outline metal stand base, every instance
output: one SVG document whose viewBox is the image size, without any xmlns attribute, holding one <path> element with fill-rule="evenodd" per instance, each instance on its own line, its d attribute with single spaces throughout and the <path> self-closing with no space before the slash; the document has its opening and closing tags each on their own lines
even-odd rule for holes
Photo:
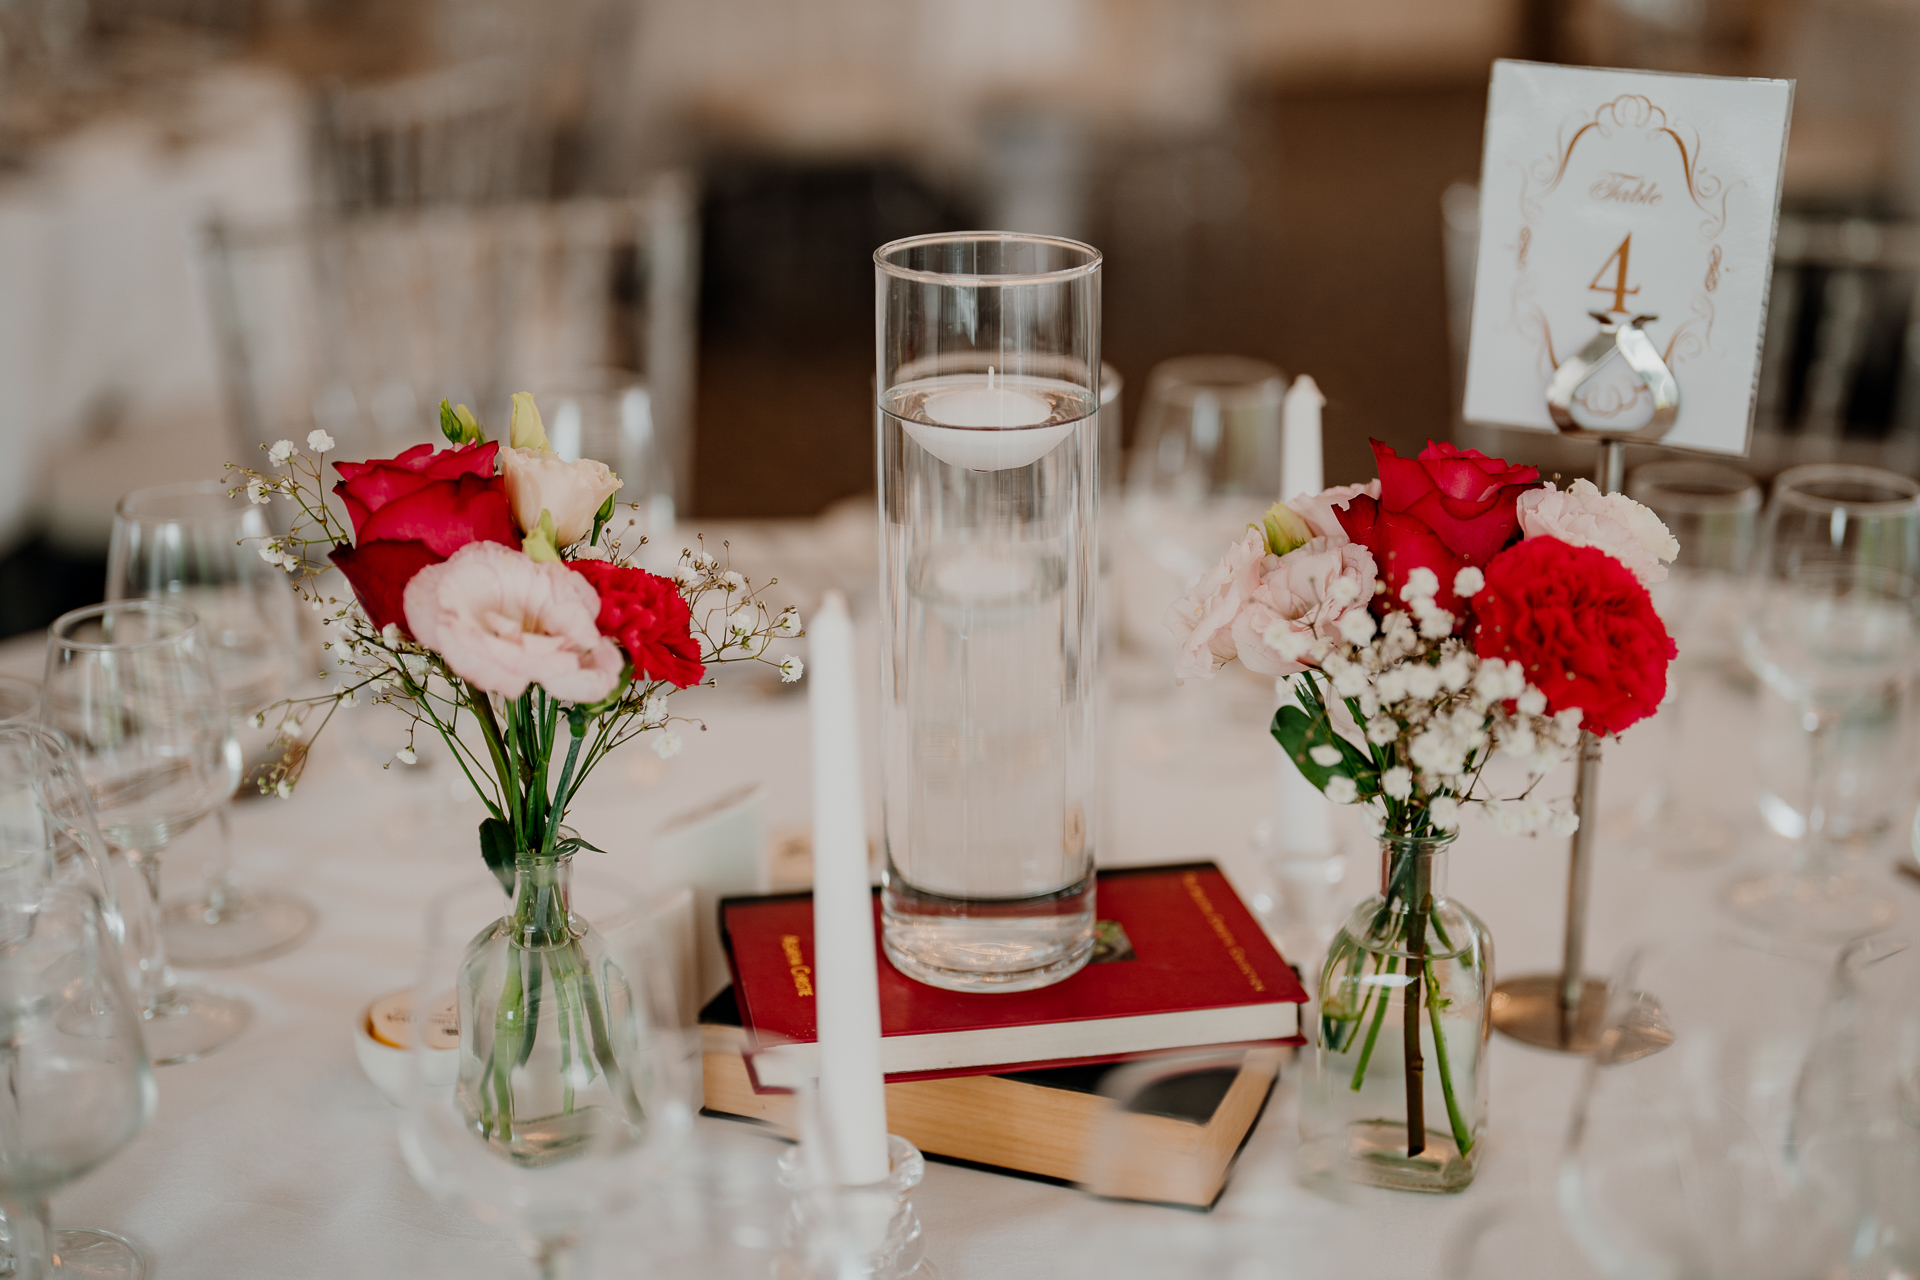
<svg viewBox="0 0 1920 1280">
<path fill-rule="evenodd" d="M 1595 1051 L 1605 1026 L 1607 987 L 1603 980 L 1582 978 L 1579 1008 L 1563 1011 L 1560 999 L 1561 975 L 1536 973 L 1498 982 L 1491 1003 L 1491 1017 L 1494 1027 L 1509 1037 L 1538 1049 L 1586 1055 Z M 1606 1058 L 1609 1063 L 1630 1061 L 1656 1053 L 1670 1044 L 1673 1035 L 1656 998 L 1641 994 L 1633 1015 L 1622 1024 L 1617 1041 L 1608 1047 Z"/>
</svg>

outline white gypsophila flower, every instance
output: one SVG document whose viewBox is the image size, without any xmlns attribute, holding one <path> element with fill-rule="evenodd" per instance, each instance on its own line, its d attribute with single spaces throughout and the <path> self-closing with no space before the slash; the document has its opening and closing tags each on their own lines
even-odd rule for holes
<svg viewBox="0 0 1920 1280">
<path fill-rule="evenodd" d="M 258 712 L 253 715 L 249 722 L 252 728 L 257 729 L 263 728 L 265 723 L 266 718 L 264 712 Z"/>
<path fill-rule="evenodd" d="M 1584 709 L 1577 707 L 1568 707 L 1554 714 L 1553 719 L 1565 729 L 1570 731 L 1579 729 L 1584 716 Z"/>
<path fill-rule="evenodd" d="M 282 799 L 286 799 L 290 798 L 293 789 L 291 780 L 283 778 L 276 784 L 275 791 L 278 797 Z"/>
<path fill-rule="evenodd" d="M 1553 810 L 1544 800 L 1530 798 L 1520 802 L 1519 809 L 1523 830 L 1533 832 L 1548 824 L 1553 816 Z"/>
<path fill-rule="evenodd" d="M 1523 713 L 1530 716 L 1538 716 L 1544 714 L 1547 704 L 1545 694 L 1535 686 L 1529 685 L 1521 692 L 1517 700 L 1518 709 Z"/>
<path fill-rule="evenodd" d="M 693 554 L 692 566 L 703 573 L 712 572 L 717 566 L 717 559 L 703 551 Z"/>
<path fill-rule="evenodd" d="M 1475 694 L 1484 702 L 1490 703 L 1503 700 L 1506 695 L 1507 681 L 1505 660 L 1495 657 L 1482 660 L 1474 676 L 1473 685 Z"/>
<path fill-rule="evenodd" d="M 1337 747 L 1329 744 L 1321 744 L 1311 747 L 1308 753 L 1309 758 L 1316 764 L 1324 768 L 1330 768 L 1340 763 L 1342 754 Z"/>
<path fill-rule="evenodd" d="M 1368 676 L 1365 668 L 1356 664 L 1346 663 L 1333 676 L 1333 683 L 1336 693 L 1343 698 L 1356 697 L 1368 687 Z"/>
<path fill-rule="evenodd" d="M 256 505 L 267 505 L 270 501 L 265 484 L 262 480 L 256 478 L 249 481 L 246 487 L 246 492 L 249 502 Z"/>
<path fill-rule="evenodd" d="M 1401 666 L 1393 666 L 1381 673 L 1374 686 L 1383 703 L 1391 704 L 1399 702 L 1407 696 L 1408 688 L 1408 668 Z"/>
<path fill-rule="evenodd" d="M 1436 640 L 1444 639 L 1451 634 L 1455 623 L 1454 615 L 1443 609 L 1436 608 L 1426 613 L 1421 619 L 1419 625 L 1420 634 L 1427 639 Z"/>
<path fill-rule="evenodd" d="M 1436 668 L 1442 687 L 1450 692 L 1456 692 L 1468 685 L 1473 673 L 1473 663 L 1469 655 L 1463 651 L 1456 651 L 1443 658 Z"/>
<path fill-rule="evenodd" d="M 1413 778 L 1411 770 L 1403 766 L 1392 766 L 1381 774 L 1382 789 L 1387 796 L 1399 800 L 1406 800 L 1412 794 Z"/>
<path fill-rule="evenodd" d="M 1402 600 L 1410 603 L 1419 599 L 1431 600 L 1439 591 L 1439 581 L 1437 575 L 1429 568 L 1423 566 L 1412 569 L 1408 574 L 1399 594 Z"/>
<path fill-rule="evenodd" d="M 657 755 L 662 759 L 668 759 L 680 753 L 684 745 L 678 734 L 670 730 L 662 730 L 653 741 L 653 747 Z"/>
<path fill-rule="evenodd" d="M 721 576 L 720 582 L 724 590 L 730 592 L 742 589 L 748 584 L 745 576 L 736 571 L 729 570 Z"/>
<path fill-rule="evenodd" d="M 683 588 L 689 588 L 699 584 L 702 575 L 690 565 L 681 565 L 675 568 L 672 576 L 677 585 Z"/>
<path fill-rule="evenodd" d="M 287 439 L 283 439 L 276 442 L 268 451 L 268 456 L 275 465 L 283 465 L 288 462 L 295 451 L 295 447 L 292 441 Z"/>
<path fill-rule="evenodd" d="M 380 636 L 382 643 L 391 647 L 400 644 L 400 629 L 397 623 L 390 622 L 381 629 Z"/>
<path fill-rule="evenodd" d="M 394 759 L 403 765 L 413 765 L 417 763 L 417 754 L 411 746 L 401 748 L 394 754 Z"/>
<path fill-rule="evenodd" d="M 728 616 L 727 623 L 727 629 L 730 635 L 743 638 L 752 634 L 755 619 L 747 610 L 742 609 Z"/>
<path fill-rule="evenodd" d="M 1439 691 L 1441 683 L 1440 674 L 1435 667 L 1422 662 L 1411 664 L 1405 668 L 1405 681 L 1407 692 L 1411 697 L 1424 701 L 1432 699 Z"/>
<path fill-rule="evenodd" d="M 1341 637 L 1355 646 L 1368 644 L 1377 633 L 1377 625 L 1371 613 L 1363 609 L 1349 609 L 1340 616 L 1336 625 Z"/>
<path fill-rule="evenodd" d="M 1393 741 L 1397 738 L 1399 731 L 1399 724 L 1390 717 L 1379 716 L 1367 721 L 1365 728 L 1365 735 L 1368 741 L 1375 745 L 1384 745 Z"/>
<path fill-rule="evenodd" d="M 1538 745 L 1531 727 L 1524 721 L 1510 723 L 1502 736 L 1501 749 L 1503 753 L 1516 757 L 1530 757 L 1535 753 Z"/>
<path fill-rule="evenodd" d="M 1374 688 L 1370 686 L 1357 695 L 1357 701 L 1361 714 L 1364 718 L 1371 719 L 1377 716 L 1381 708 L 1380 700 Z"/>
<path fill-rule="evenodd" d="M 1456 830 L 1459 823 L 1459 801 L 1452 796 L 1442 796 L 1432 800 L 1428 809 L 1428 816 L 1433 826 L 1443 830 Z"/>
<path fill-rule="evenodd" d="M 1353 779 L 1344 775 L 1334 775 L 1328 779 L 1323 791 L 1327 799 L 1336 804 L 1352 804 L 1358 797 L 1358 788 Z"/>
<path fill-rule="evenodd" d="M 1262 635 L 1262 640 L 1287 660 L 1297 662 L 1308 655 L 1314 644 L 1311 634 L 1296 630 L 1277 620 L 1266 628 Z"/>
<path fill-rule="evenodd" d="M 418 654 L 407 653 L 400 655 L 400 664 L 405 673 L 416 683 L 423 681 L 430 670 L 430 664 L 427 658 Z"/>
<path fill-rule="evenodd" d="M 1551 834 L 1562 837 L 1570 837 L 1578 831 L 1580 824 L 1579 814 L 1569 810 L 1554 811 L 1548 823 Z"/>
<path fill-rule="evenodd" d="M 1409 744 L 1409 757 L 1415 766 L 1425 772 L 1443 776 L 1453 775 L 1462 771 L 1465 761 L 1465 749 L 1450 734 L 1438 729 L 1431 729 L 1415 736 Z"/>
<path fill-rule="evenodd" d="M 791 683 L 800 680 L 804 673 L 804 663 L 798 657 L 788 656 L 782 660 L 780 667 L 782 683 Z"/>
<path fill-rule="evenodd" d="M 258 553 L 263 560 L 271 565 L 279 566 L 281 557 L 281 553 L 275 543 L 267 542 L 260 547 Z"/>
<path fill-rule="evenodd" d="M 802 628 L 800 616 L 796 610 L 790 607 L 781 614 L 774 627 L 775 633 L 784 637 L 789 637 L 799 634 Z"/>
<path fill-rule="evenodd" d="M 1349 575 L 1340 575 L 1333 580 L 1328 590 L 1329 598 L 1336 604 L 1345 606 L 1357 603 L 1361 594 L 1361 588 L 1359 582 Z"/>
<path fill-rule="evenodd" d="M 1467 566 L 1458 571 L 1455 576 L 1453 587 L 1454 594 L 1463 599 L 1469 598 L 1479 592 L 1485 585 L 1484 575 L 1481 569 L 1471 566 Z"/>
<path fill-rule="evenodd" d="M 323 454 L 333 449 L 337 443 L 325 429 L 316 429 L 307 436 L 308 447 L 318 454 Z"/>
</svg>

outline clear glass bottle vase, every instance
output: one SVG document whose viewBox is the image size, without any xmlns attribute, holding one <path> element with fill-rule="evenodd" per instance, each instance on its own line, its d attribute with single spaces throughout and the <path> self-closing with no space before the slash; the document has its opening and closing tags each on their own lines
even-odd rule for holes
<svg viewBox="0 0 1920 1280">
<path fill-rule="evenodd" d="M 1445 896 L 1446 852 L 1453 834 L 1381 838 L 1381 891 L 1355 908 L 1332 943 L 1320 980 L 1313 1070 L 1302 1104 L 1302 1164 L 1309 1178 L 1332 1177 L 1396 1189 L 1453 1193 L 1471 1184 L 1479 1158 L 1487 1104 L 1485 1052 L 1489 1036 L 1493 953 L 1491 936 L 1477 916 Z"/>
<path fill-rule="evenodd" d="M 479 933 L 467 947 L 457 983 L 461 1045 L 456 1091 L 468 1123 L 497 1151 L 521 1166 L 535 1167 L 565 1159 L 609 1131 L 606 1113 L 636 1123 L 644 1114 L 628 1068 L 639 1048 L 639 1019 L 629 979 L 592 927 L 571 910 L 571 854 L 517 863 L 509 912 Z"/>
</svg>

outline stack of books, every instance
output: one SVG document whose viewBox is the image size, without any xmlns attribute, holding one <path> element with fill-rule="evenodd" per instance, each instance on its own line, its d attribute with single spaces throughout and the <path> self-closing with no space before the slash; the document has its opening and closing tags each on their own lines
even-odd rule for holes
<svg viewBox="0 0 1920 1280">
<path fill-rule="evenodd" d="M 1218 1199 L 1237 1153 L 1264 1108 L 1284 1055 L 1302 1041 L 1299 1011 L 1308 994 L 1216 865 L 1196 864 L 1102 871 L 1098 881 L 1099 936 L 1094 958 L 1081 972 L 1048 988 L 1020 993 L 956 993 L 913 982 L 881 959 L 879 974 L 889 1128 L 930 1156 L 1065 1182 L 1080 1182 L 1126 1198 L 1206 1207 Z M 723 900 L 721 927 L 734 983 L 701 1012 L 706 1110 L 769 1124 L 792 1137 L 792 1093 L 815 1040 L 811 895 L 792 894 Z M 1181 1070 L 1117 1108 L 1109 1095 L 1143 1070 L 1114 1075 L 1144 1057 L 1205 1048 Z"/>
</svg>

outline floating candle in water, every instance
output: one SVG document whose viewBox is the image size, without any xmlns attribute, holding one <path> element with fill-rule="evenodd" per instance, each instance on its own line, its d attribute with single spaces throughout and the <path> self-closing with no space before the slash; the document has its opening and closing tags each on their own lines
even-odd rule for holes
<svg viewBox="0 0 1920 1280">
<path fill-rule="evenodd" d="M 1036 379 L 1017 379 L 1030 386 L 1011 386 L 990 366 L 984 379 L 940 378 L 942 386 L 925 394 L 901 420 L 910 437 L 948 464 L 978 471 L 996 471 L 1029 465 L 1052 450 L 1072 432 L 1074 421 L 1056 421 L 1060 407 L 1037 387 L 1047 386 L 1070 392 L 1077 390 L 1065 384 L 1049 384 Z"/>
<path fill-rule="evenodd" d="M 1043 424 L 1053 415 L 1052 406 L 1041 396 L 1006 386 L 1003 381 L 996 384 L 995 369 L 989 366 L 985 385 L 944 391 L 928 396 L 921 409 L 928 421 L 943 426 L 969 428 L 1031 427 Z"/>
</svg>

